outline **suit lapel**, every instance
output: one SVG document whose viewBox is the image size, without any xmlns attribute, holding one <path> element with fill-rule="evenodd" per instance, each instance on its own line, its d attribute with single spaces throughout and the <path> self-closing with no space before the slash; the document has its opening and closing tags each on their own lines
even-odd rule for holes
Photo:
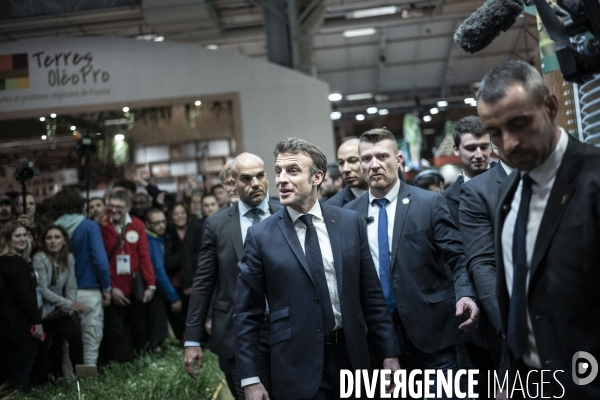
<svg viewBox="0 0 600 400">
<path fill-rule="evenodd" d="M 355 199 L 354 193 L 352 192 L 350 187 L 348 187 L 344 189 L 345 191 L 345 199 L 346 203 L 347 203 Z"/>
<path fill-rule="evenodd" d="M 341 241 L 340 230 L 339 225 L 341 221 L 339 220 L 337 212 L 333 208 L 333 207 L 326 209 L 321 205 L 324 221 L 326 225 L 331 246 L 334 262 L 334 268 L 336 273 L 339 297 L 342 298 L 342 273 L 343 273 Z"/>
<path fill-rule="evenodd" d="M 228 219 L 227 224 L 230 235 L 231 241 L 233 245 L 238 261 L 241 260 L 244 250 L 239 213 L 239 206 L 240 205 L 236 204 L 228 209 Z"/>
<path fill-rule="evenodd" d="M 284 207 L 279 215 L 279 220 L 277 224 L 279 227 L 284 237 L 298 260 L 314 284 L 314 280 L 310 271 L 306 257 L 303 251 L 293 224 L 290 215 Z"/>
<path fill-rule="evenodd" d="M 401 235 L 407 212 L 411 204 L 410 191 L 409 185 L 403 182 L 402 181 L 397 199 L 396 211 L 393 230 L 391 262 L 392 270 L 393 270 L 398 249 Z"/>
</svg>

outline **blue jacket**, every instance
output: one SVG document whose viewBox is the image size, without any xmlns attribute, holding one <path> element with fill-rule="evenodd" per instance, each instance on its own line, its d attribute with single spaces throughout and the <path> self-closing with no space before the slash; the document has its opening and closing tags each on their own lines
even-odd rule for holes
<svg viewBox="0 0 600 400">
<path fill-rule="evenodd" d="M 75 259 L 75 272 L 78 289 L 101 289 L 106 290 L 111 286 L 110 281 L 109 265 L 99 226 L 96 222 L 86 219 L 82 214 L 64 214 L 55 223 L 64 227 L 67 231 L 70 237 L 69 248 Z"/>
<path fill-rule="evenodd" d="M 152 232 L 146 230 L 148 241 L 150 255 L 158 286 L 165 294 L 169 302 L 173 303 L 179 300 L 179 296 L 172 285 L 164 267 L 164 259 L 165 255 L 164 248 L 164 237 L 159 236 Z"/>
</svg>

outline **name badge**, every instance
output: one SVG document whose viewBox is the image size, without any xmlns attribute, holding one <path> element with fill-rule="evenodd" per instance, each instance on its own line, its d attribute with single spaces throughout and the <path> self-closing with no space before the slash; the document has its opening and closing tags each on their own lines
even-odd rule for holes
<svg viewBox="0 0 600 400">
<path fill-rule="evenodd" d="M 116 258 L 117 274 L 120 275 L 124 275 L 131 274 L 130 259 L 130 255 L 117 255 Z"/>
</svg>

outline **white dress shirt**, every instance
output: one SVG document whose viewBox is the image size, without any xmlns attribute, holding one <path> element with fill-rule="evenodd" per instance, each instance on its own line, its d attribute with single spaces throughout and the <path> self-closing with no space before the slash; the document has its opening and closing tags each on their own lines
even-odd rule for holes
<svg viewBox="0 0 600 400">
<path fill-rule="evenodd" d="M 500 159 L 500 164 L 504 170 L 506 172 L 507 176 L 511 174 L 514 169 L 506 164 L 502 161 Z"/>
<path fill-rule="evenodd" d="M 367 228 L 368 240 L 371 253 L 376 270 L 379 276 L 379 254 L 378 231 L 379 216 L 380 208 L 377 204 L 373 204 L 373 200 L 377 198 L 372 195 L 371 191 L 369 191 L 369 196 L 368 216 L 373 218 L 373 221 L 368 223 Z M 386 210 L 388 222 L 388 238 L 390 255 L 391 255 L 394 224 L 396 211 L 397 199 L 401 183 L 399 179 L 397 183 L 384 197 L 389 201 L 386 207 Z"/>
<path fill-rule="evenodd" d="M 530 171 L 529 175 L 533 181 L 532 188 L 532 194 L 529 207 L 526 242 L 527 266 L 528 270 L 526 280 L 526 286 L 528 291 L 530 278 L 530 266 L 540 225 L 557 173 L 567 148 L 568 140 L 567 133 L 561 128 L 561 134 L 556 148 L 542 164 Z M 509 212 L 504 223 L 501 237 L 506 284 L 509 296 L 512 296 L 512 292 L 514 269 L 512 259 L 513 235 L 521 199 L 523 181 L 521 180 L 514 195 Z M 529 312 L 527 310 L 528 340 L 528 346 L 522 360 L 532 368 L 542 368 L 533 333 Z"/>
</svg>

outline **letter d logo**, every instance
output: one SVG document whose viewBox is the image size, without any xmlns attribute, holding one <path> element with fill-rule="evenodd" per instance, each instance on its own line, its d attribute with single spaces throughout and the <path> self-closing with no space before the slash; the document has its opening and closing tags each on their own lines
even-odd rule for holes
<svg viewBox="0 0 600 400">
<path fill-rule="evenodd" d="M 590 383 L 595 379 L 598 374 L 598 362 L 589 352 L 580 351 L 575 353 L 572 359 L 572 377 L 575 384 L 580 385 L 586 385 Z M 583 374 L 587 372 L 588 370 L 590 375 L 585 378 L 579 378 L 577 374 Z M 584 359 L 588 362 L 579 363 L 577 362 L 581 359 Z"/>
</svg>

